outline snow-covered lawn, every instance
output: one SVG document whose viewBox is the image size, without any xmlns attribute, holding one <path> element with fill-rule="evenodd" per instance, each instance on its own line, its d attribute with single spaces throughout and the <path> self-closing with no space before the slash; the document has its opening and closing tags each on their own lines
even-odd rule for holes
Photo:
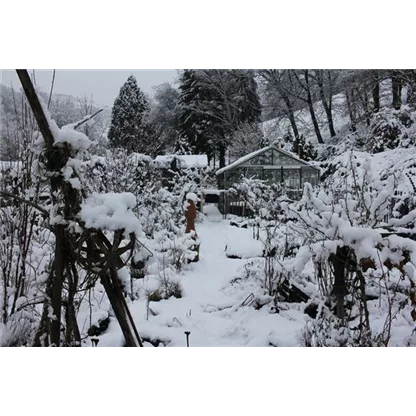
<svg viewBox="0 0 416 416">
<path fill-rule="evenodd" d="M 200 250 L 200 262 L 187 265 L 181 276 L 181 283 L 183 290 L 183 297 L 179 299 L 173 298 L 150 303 L 150 308 L 156 315 L 147 312 L 146 299 L 140 299 L 129 304 L 140 334 L 144 339 L 159 340 L 168 346 L 185 347 L 186 343 L 185 331 L 189 331 L 190 346 L 298 346 L 300 342 L 300 334 L 306 317 L 297 305 L 286 311 L 282 311 L 278 314 L 270 314 L 267 306 L 257 310 L 251 306 L 240 306 L 250 295 L 259 289 L 254 283 L 245 285 L 234 285 L 229 281 L 242 276 L 247 259 L 230 259 L 226 257 L 226 250 L 232 243 L 244 246 L 244 241 L 248 244 L 253 241 L 251 229 L 243 229 L 228 225 L 229 221 L 221 219 L 217 211 L 208 206 L 205 211 L 209 214 L 197 225 L 197 231 L 202 243 Z M 109 328 L 100 338 L 99 346 L 121 346 L 124 341 L 117 321 L 112 318 Z M 88 340 L 85 346 L 91 346 Z"/>
</svg>

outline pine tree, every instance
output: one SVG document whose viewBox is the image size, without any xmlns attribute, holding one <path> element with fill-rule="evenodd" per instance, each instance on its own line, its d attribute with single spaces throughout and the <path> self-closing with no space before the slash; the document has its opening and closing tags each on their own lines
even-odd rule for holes
<svg viewBox="0 0 416 416">
<path fill-rule="evenodd" d="M 138 85 L 135 77 L 131 75 L 121 89 L 113 105 L 110 128 L 108 134 L 109 145 L 114 148 L 123 148 L 141 153 L 145 153 L 151 143 L 152 130 L 146 121 L 146 117 L 149 110 L 149 106 L 145 97 Z"/>
</svg>

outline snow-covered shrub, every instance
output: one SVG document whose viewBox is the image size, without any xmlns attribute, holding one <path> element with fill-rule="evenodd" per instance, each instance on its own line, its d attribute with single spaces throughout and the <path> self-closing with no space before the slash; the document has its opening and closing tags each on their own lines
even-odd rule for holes
<svg viewBox="0 0 416 416">
<path fill-rule="evenodd" d="M 356 345 L 351 330 L 346 326 L 337 318 L 333 314 L 325 305 L 320 304 L 318 307 L 318 311 L 316 319 L 308 319 L 302 332 L 301 346 L 306 347 L 343 347 L 354 346 Z"/>
<path fill-rule="evenodd" d="M 155 300 L 155 293 L 162 299 L 169 299 L 170 297 L 181 298 L 182 296 L 182 287 L 179 281 L 174 279 L 168 270 L 169 269 L 164 269 L 160 277 L 161 284 L 157 290 L 153 292 L 153 300 Z M 150 301 L 150 296 L 149 299 Z"/>
<path fill-rule="evenodd" d="M 250 213 L 250 217 L 256 220 L 256 221 L 277 219 L 282 212 L 279 201 L 286 200 L 282 186 L 274 183 L 270 185 L 259 179 L 247 178 L 243 177 L 240 182 L 235 183 L 230 189 L 230 192 L 240 201 L 244 202 Z"/>
<path fill-rule="evenodd" d="M 92 192 L 131 192 L 139 198 L 144 200 L 145 196 L 144 191 L 150 182 L 154 183 L 157 178 L 157 171 L 153 161 L 149 156 L 133 153 L 129 153 L 125 150 L 121 149 L 116 149 L 107 152 L 105 157 L 93 156 L 88 164 L 88 169 L 86 175 L 88 189 Z"/>
<path fill-rule="evenodd" d="M 384 108 L 372 116 L 369 135 L 367 146 L 368 151 L 375 153 L 382 152 L 388 149 L 393 149 L 399 147 L 407 147 L 416 143 L 416 137 L 415 133 L 411 128 L 414 122 L 410 108 L 405 105 L 398 110 L 391 108 Z"/>
<path fill-rule="evenodd" d="M 320 167 L 324 169 L 330 164 L 334 158 L 342 156 L 351 151 L 356 150 L 363 151 L 367 148 L 367 144 L 368 140 L 366 132 L 352 132 L 346 134 L 342 137 L 342 141 L 339 137 L 336 138 L 337 142 L 335 143 L 326 143 L 322 145 L 318 145 L 318 154 L 316 160 L 321 161 Z"/>
<path fill-rule="evenodd" d="M 251 214 L 251 223 L 253 226 L 253 237 L 262 243 L 264 262 L 263 271 L 261 274 L 262 285 L 268 295 L 275 296 L 278 292 L 280 284 L 285 281 L 286 277 L 282 272 L 282 269 L 279 264 L 288 255 L 293 243 L 293 239 L 286 232 L 286 227 L 284 224 L 287 218 L 280 203 L 288 202 L 287 197 L 283 195 L 284 191 L 280 185 L 276 184 L 267 184 L 263 181 L 257 179 L 243 178 L 240 182 L 233 185 L 231 190 L 237 197 L 240 201 L 244 201 Z"/>
<path fill-rule="evenodd" d="M 33 337 L 34 332 L 36 329 L 36 321 L 37 323 L 36 315 L 31 311 L 20 310 L 9 317 L 5 324 L 0 322 L 0 347 L 16 347 L 29 346 Z"/>
<path fill-rule="evenodd" d="M 318 153 L 310 141 L 306 140 L 304 136 L 300 134 L 300 136 L 294 139 L 293 141 L 292 152 L 298 155 L 301 160 L 308 161 L 315 160 L 317 157 Z"/>
<path fill-rule="evenodd" d="M 199 243 L 198 239 L 195 238 L 193 233 L 187 233 L 189 234 L 182 233 L 178 235 L 173 232 L 162 230 L 155 234 L 155 244 L 160 254 L 160 258 L 161 262 L 164 266 L 171 265 L 178 271 L 182 270 L 183 266 L 193 260 L 197 255 L 197 247 Z"/>
<path fill-rule="evenodd" d="M 45 288 L 43 274 L 49 267 L 53 251 L 52 246 L 54 239 L 45 221 L 48 214 L 48 203 L 49 197 L 45 198 L 45 184 L 40 172 L 35 153 L 35 143 L 39 136 L 33 124 L 18 118 L 20 125 L 19 137 L 21 141 L 17 151 L 18 162 L 0 162 L 0 315 L 0 322 L 3 326 L 0 344 L 5 345 L 27 345 L 33 337 L 39 315 L 36 310 L 36 305 L 42 302 Z"/>
<path fill-rule="evenodd" d="M 414 221 L 408 221 L 416 215 L 415 207 L 404 216 L 398 208 L 402 205 L 403 198 L 409 197 L 413 191 L 403 169 L 407 165 L 407 161 L 397 161 L 390 167 L 385 164 L 381 171 L 376 170 L 369 155 L 351 153 L 338 162 L 337 169 L 326 181 L 327 186 L 314 190 L 306 183 L 303 197 L 299 202 L 285 206 L 289 214 L 297 219 L 288 224 L 289 230 L 303 239 L 303 243 L 297 252 L 295 257 L 282 262 L 282 268 L 294 274 L 301 274 L 310 262 L 315 266 L 317 279 L 322 278 L 317 265 L 328 263 L 334 270 L 342 264 L 344 280 L 343 284 L 351 294 L 351 300 L 357 309 L 356 317 L 360 342 L 370 339 L 370 316 L 367 301 L 367 290 L 373 286 L 390 287 L 394 279 L 391 270 L 399 270 L 405 280 L 413 278 L 405 269 L 416 261 L 416 243 L 409 237 L 414 229 Z M 391 289 L 384 289 L 379 292 L 380 297 L 390 296 Z M 396 198 L 395 193 L 400 188 L 402 200 Z M 395 309 L 399 307 L 397 303 L 391 302 L 391 308 Z"/>
</svg>

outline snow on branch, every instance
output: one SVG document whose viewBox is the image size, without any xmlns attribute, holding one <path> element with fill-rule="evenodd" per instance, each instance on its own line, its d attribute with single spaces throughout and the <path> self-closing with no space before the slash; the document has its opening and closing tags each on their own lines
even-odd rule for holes
<svg viewBox="0 0 416 416">
<path fill-rule="evenodd" d="M 139 220 L 132 211 L 136 204 L 136 197 L 131 193 L 126 192 L 118 194 L 111 192 L 103 194 L 94 193 L 85 200 L 81 205 L 80 218 L 85 224 L 85 228 L 90 228 L 113 231 L 124 229 L 126 234 L 134 233 L 137 237 L 141 231 L 141 226 Z"/>
</svg>

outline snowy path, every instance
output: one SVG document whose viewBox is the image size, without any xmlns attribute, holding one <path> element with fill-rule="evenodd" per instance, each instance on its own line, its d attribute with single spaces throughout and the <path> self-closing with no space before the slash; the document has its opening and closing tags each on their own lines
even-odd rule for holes
<svg viewBox="0 0 416 416">
<path fill-rule="evenodd" d="M 197 231 L 201 240 L 200 261 L 187 266 L 181 277 L 181 283 L 183 290 L 183 297 L 179 299 L 172 298 L 158 302 L 151 302 L 150 307 L 157 316 L 149 316 L 146 321 L 146 304 L 144 300 L 135 301 L 129 305 L 141 335 L 144 339 L 159 340 L 170 346 L 186 346 L 185 331 L 190 331 L 190 346 L 267 346 L 271 344 L 282 346 L 299 346 L 300 331 L 304 323 L 304 314 L 296 310 L 290 310 L 277 314 L 270 314 L 265 307 L 257 311 L 251 307 L 240 307 L 241 304 L 252 291 L 258 290 L 254 284 L 239 288 L 230 285 L 230 280 L 242 276 L 243 267 L 247 260 L 230 259 L 225 256 L 225 247 L 231 241 L 246 241 L 250 244 L 251 230 L 235 228 L 230 225 L 214 212 L 210 212 L 203 222 L 197 224 Z M 116 321 L 113 320 L 107 332 L 100 337 L 100 346 L 117 346 L 122 344 L 122 336 Z"/>
</svg>

